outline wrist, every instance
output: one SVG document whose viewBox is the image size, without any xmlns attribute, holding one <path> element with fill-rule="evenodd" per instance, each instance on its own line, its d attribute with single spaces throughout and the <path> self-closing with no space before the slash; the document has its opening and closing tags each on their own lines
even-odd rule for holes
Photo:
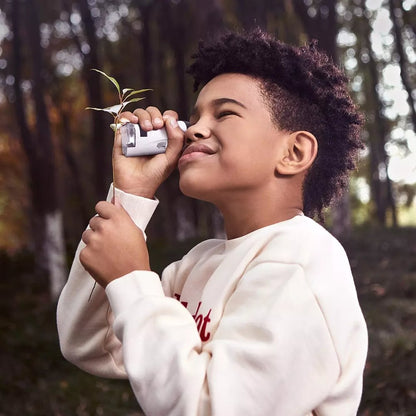
<svg viewBox="0 0 416 416">
<path fill-rule="evenodd" d="M 124 186 L 121 184 L 116 183 L 118 182 L 114 182 L 114 187 L 119 190 L 123 191 L 124 193 L 149 199 L 154 199 L 154 198 L 157 188 L 140 186 Z"/>
</svg>

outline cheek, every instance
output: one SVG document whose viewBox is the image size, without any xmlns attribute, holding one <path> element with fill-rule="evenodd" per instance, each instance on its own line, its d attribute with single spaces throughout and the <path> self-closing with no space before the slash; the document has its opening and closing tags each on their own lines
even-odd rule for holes
<svg viewBox="0 0 416 416">
<path fill-rule="evenodd" d="M 218 156 L 202 163 L 187 167 L 180 171 L 180 177 L 179 186 L 182 193 L 190 197 L 205 200 L 209 200 L 210 195 L 214 195 L 218 191 L 232 190 L 240 188 L 251 187 L 257 187 L 267 182 L 270 178 L 274 178 L 275 166 L 269 150 L 264 146 L 263 148 L 256 146 L 246 146 L 238 145 L 231 147 L 224 146 L 221 152 Z"/>
<path fill-rule="evenodd" d="M 228 153 L 226 157 L 221 160 L 222 170 L 231 176 L 238 178 L 256 178 L 271 174 L 274 175 L 274 161 L 269 151 L 260 147 L 254 148 L 241 148 L 233 152 Z"/>
</svg>

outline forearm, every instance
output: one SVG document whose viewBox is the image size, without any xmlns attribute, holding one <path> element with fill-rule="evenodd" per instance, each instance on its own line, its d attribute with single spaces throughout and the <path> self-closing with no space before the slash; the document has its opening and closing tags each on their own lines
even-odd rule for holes
<svg viewBox="0 0 416 416">
<path fill-rule="evenodd" d="M 86 371 L 97 375 L 111 377 L 126 377 L 123 365 L 121 346 L 112 329 L 112 313 L 105 292 L 85 270 L 79 259 L 80 252 L 86 245 L 81 241 L 76 253 L 68 280 L 59 300 L 57 312 L 57 319 L 59 338 L 62 351 L 67 359 Z M 116 190 L 116 199 L 127 211 L 137 226 L 144 230 L 157 204 L 157 201 L 135 197 Z M 111 200 L 113 196 L 113 191 L 111 186 L 107 199 Z"/>
</svg>

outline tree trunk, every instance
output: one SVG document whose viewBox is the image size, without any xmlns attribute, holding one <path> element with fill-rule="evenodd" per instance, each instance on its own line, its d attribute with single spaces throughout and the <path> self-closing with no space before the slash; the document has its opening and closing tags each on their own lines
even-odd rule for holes
<svg viewBox="0 0 416 416">
<path fill-rule="evenodd" d="M 160 47 L 160 45 L 155 45 L 152 41 L 152 25 L 156 3 L 152 1 L 150 2 L 144 2 L 141 0 L 135 0 L 136 7 L 140 12 L 142 25 L 142 29 L 139 34 L 139 42 L 141 49 L 141 69 L 144 88 L 152 88 L 154 83 L 155 53 L 155 47 Z"/>
<path fill-rule="evenodd" d="M 396 50 L 398 54 L 399 60 L 400 72 L 403 85 L 408 95 L 408 102 L 410 109 L 410 113 L 414 131 L 416 131 L 416 112 L 414 99 L 412 94 L 413 90 L 412 89 L 409 74 L 406 65 L 406 55 L 403 48 L 402 28 L 397 15 L 395 11 L 399 11 L 403 16 L 404 12 L 402 1 L 389 0 L 389 5 L 390 15 L 393 25 L 393 31 L 395 40 L 395 44 Z"/>
<path fill-rule="evenodd" d="M 164 40 L 168 43 L 173 54 L 174 62 L 174 74 L 175 85 L 172 86 L 175 93 L 175 107 L 181 119 L 184 119 L 189 113 L 189 94 L 187 93 L 186 70 L 186 52 L 189 47 L 190 41 L 187 29 L 189 29 L 189 24 L 186 20 L 186 17 L 189 13 L 189 7 L 188 2 L 183 1 L 177 4 L 165 0 L 164 5 L 164 11 L 165 19 L 163 27 L 164 31 Z"/>
<path fill-rule="evenodd" d="M 94 176 L 96 199 L 104 199 L 107 193 L 109 183 L 112 177 L 111 160 L 112 136 L 111 131 L 108 127 L 111 121 L 104 117 L 104 113 L 97 111 L 91 111 L 92 123 L 93 126 L 91 148 L 91 157 L 94 162 Z M 88 53 L 82 52 L 84 58 L 83 69 L 83 76 L 87 91 L 88 105 L 96 107 L 103 107 L 103 94 L 101 86 L 101 76 L 90 69 L 98 69 L 103 70 L 98 55 L 98 45 L 93 18 L 88 4 L 88 0 L 78 0 L 79 7 L 87 41 L 90 49 Z"/>
<path fill-rule="evenodd" d="M 384 146 L 386 131 L 385 121 L 379 110 L 381 107 L 380 99 L 377 93 L 377 87 L 379 83 L 379 77 L 373 51 L 372 53 L 370 38 L 370 22 L 365 18 L 364 25 L 364 29 L 363 40 L 365 49 L 368 50 L 368 63 L 366 64 L 368 72 L 366 91 L 366 96 L 372 110 L 373 116 L 373 120 L 370 119 L 369 132 L 370 166 L 370 182 L 371 200 L 375 202 L 374 212 L 377 222 L 381 225 L 385 225 L 386 221 L 386 206 L 383 185 L 380 179 L 380 169 L 383 157 L 380 152 Z"/>
<path fill-rule="evenodd" d="M 379 80 L 377 65 L 371 46 L 370 33 L 370 22 L 364 17 L 364 30 L 363 37 L 364 46 L 368 53 L 369 60 L 366 65 L 368 69 L 368 83 L 366 96 L 370 103 L 373 110 L 374 119 L 370 121 L 372 124 L 369 129 L 370 133 L 369 141 L 370 151 L 370 187 L 373 201 L 375 202 L 375 215 L 379 225 L 386 226 L 387 213 L 388 207 L 390 207 L 392 216 L 393 225 L 397 226 L 397 219 L 395 201 L 392 192 L 392 188 L 390 179 L 387 174 L 388 160 L 385 148 L 387 132 L 386 121 L 380 110 L 383 106 L 377 91 Z M 363 16 L 366 16 L 367 12 L 364 0 L 361 0 L 361 6 L 364 12 Z M 386 174 L 381 177 L 380 172 L 382 169 Z"/>
<path fill-rule="evenodd" d="M 336 39 L 338 32 L 338 27 L 336 11 L 336 2 L 331 0 L 322 0 L 319 5 L 316 16 L 312 17 L 308 12 L 309 6 L 307 6 L 303 0 L 294 0 L 293 5 L 294 9 L 302 22 L 308 36 L 310 40 L 314 39 L 318 40 L 318 46 L 330 56 L 335 64 L 339 64 L 338 51 L 336 43 Z M 349 191 L 347 188 L 343 195 L 331 209 L 333 220 L 332 233 L 338 237 L 347 236 L 351 230 L 351 211 L 350 204 Z"/>
<path fill-rule="evenodd" d="M 72 181 L 72 186 L 79 202 L 79 213 L 83 226 L 88 223 L 90 217 L 86 202 L 87 200 L 82 181 L 81 175 L 77 161 L 71 146 L 71 138 L 73 133 L 72 131 L 70 119 L 71 110 L 65 109 L 61 107 L 60 112 L 62 125 L 61 150 L 67 164 Z"/>
<path fill-rule="evenodd" d="M 295 11 L 301 20 L 309 39 L 314 39 L 318 40 L 320 49 L 324 50 L 333 60 L 336 63 L 338 63 L 338 51 L 336 43 L 336 38 L 339 30 L 337 22 L 336 7 L 336 1 L 332 0 L 321 0 L 318 7 L 317 14 L 313 18 L 308 12 L 309 6 L 305 4 L 304 0 L 293 0 L 293 6 Z"/>
<path fill-rule="evenodd" d="M 345 192 L 337 202 L 335 206 L 331 209 L 332 219 L 332 224 L 331 231 L 335 236 L 340 237 L 344 239 L 348 238 L 351 232 L 351 228 L 350 201 L 349 192 Z"/>
<path fill-rule="evenodd" d="M 48 114 L 44 98 L 44 85 L 42 75 L 42 50 L 40 44 L 40 33 L 36 6 L 33 0 L 27 0 L 25 4 L 26 42 L 30 49 L 33 75 L 33 98 L 35 106 L 36 122 L 36 130 L 34 135 L 30 130 L 27 121 L 23 96 L 20 89 L 21 79 L 21 44 L 20 1 L 13 2 L 12 9 L 14 68 L 16 102 L 15 106 L 17 118 L 21 132 L 21 139 L 28 161 L 29 176 L 31 181 L 33 217 L 33 239 L 38 271 L 47 271 L 49 278 L 51 299 L 56 300 L 66 280 L 65 255 L 64 247 L 62 215 L 59 209 L 58 202 L 55 172 L 54 154 Z"/>
<path fill-rule="evenodd" d="M 393 25 L 396 49 L 399 57 L 400 72 L 403 85 L 408 95 L 408 102 L 410 109 L 410 115 L 413 126 L 413 130 L 416 131 L 416 115 L 415 102 L 409 74 L 406 64 L 406 55 L 403 48 L 402 28 L 399 22 L 396 10 L 398 10 L 403 17 L 405 13 L 403 6 L 402 1 L 389 0 L 389 4 L 390 14 Z M 396 206 L 392 189 L 392 184 L 387 175 L 387 182 L 386 186 L 387 188 L 388 202 L 390 206 L 392 215 L 392 223 L 395 228 L 398 224 L 396 210 Z M 387 162 L 387 154 L 386 156 L 386 164 Z"/>
<path fill-rule="evenodd" d="M 198 39 L 202 38 L 206 39 L 215 35 L 224 28 L 223 13 L 223 2 L 220 0 L 196 0 L 196 4 L 195 13 L 197 21 L 197 30 L 196 34 Z"/>
</svg>

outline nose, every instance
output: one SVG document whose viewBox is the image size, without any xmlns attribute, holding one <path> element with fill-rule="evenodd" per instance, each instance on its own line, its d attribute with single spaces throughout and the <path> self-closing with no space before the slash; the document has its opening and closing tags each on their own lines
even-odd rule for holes
<svg viewBox="0 0 416 416">
<path fill-rule="evenodd" d="M 185 134 L 186 138 L 186 144 L 191 144 L 189 143 L 197 141 L 199 140 L 208 138 L 210 136 L 210 132 L 209 128 L 201 123 L 201 121 L 198 121 L 198 122 L 189 126 Z"/>
</svg>

